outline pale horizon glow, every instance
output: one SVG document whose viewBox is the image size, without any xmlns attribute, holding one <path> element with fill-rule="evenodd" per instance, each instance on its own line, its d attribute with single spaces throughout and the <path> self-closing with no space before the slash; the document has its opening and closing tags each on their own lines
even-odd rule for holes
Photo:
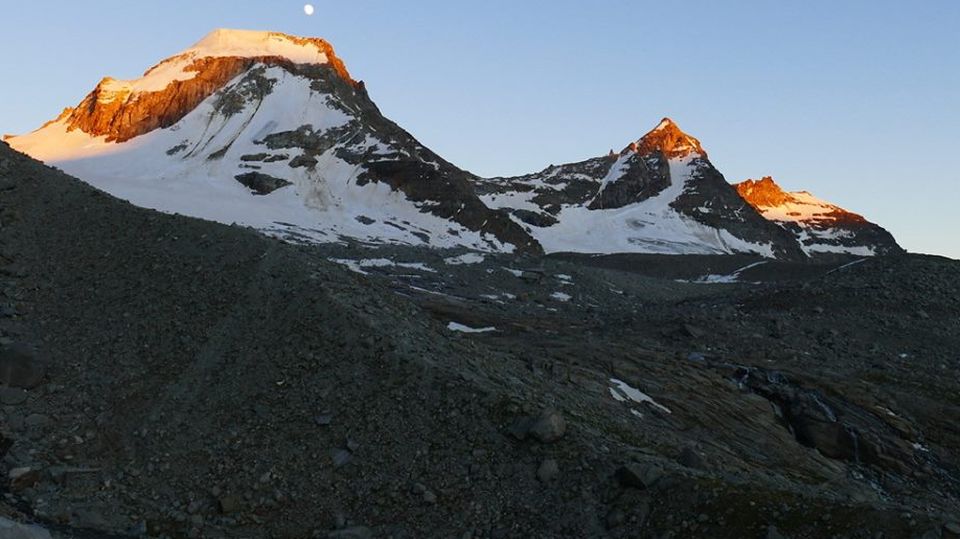
<svg viewBox="0 0 960 539">
<path fill-rule="evenodd" d="M 748 0 L 733 5 L 697 0 L 678 6 L 644 1 L 601 0 L 588 6 L 574 0 L 516 2 L 505 0 L 466 4 L 427 0 L 409 6 L 383 0 L 339 4 L 308 18 L 304 4 L 269 1 L 145 2 L 51 0 L 42 4 L 16 3 L 6 7 L 0 42 L 7 52 L 2 62 L 8 83 L 0 87 L 0 133 L 24 134 L 55 118 L 64 107 L 75 106 L 104 76 L 134 80 L 159 61 L 189 47 L 217 27 L 268 30 L 329 39 L 355 78 L 363 81 L 383 112 L 444 158 L 481 176 L 519 175 L 621 149 L 668 116 L 701 142 L 715 165 L 731 182 L 771 175 L 787 192 L 804 190 L 885 226 L 909 251 L 941 254 L 960 259 L 960 211 L 960 170 L 948 161 L 960 142 L 960 37 L 960 4 L 946 0 L 911 5 L 884 1 L 817 2 L 795 5 Z"/>
</svg>

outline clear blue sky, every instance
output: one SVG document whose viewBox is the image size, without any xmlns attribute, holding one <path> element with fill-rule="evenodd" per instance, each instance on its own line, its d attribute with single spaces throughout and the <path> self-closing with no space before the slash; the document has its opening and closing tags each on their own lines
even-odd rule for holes
<svg viewBox="0 0 960 539">
<path fill-rule="evenodd" d="M 893 1 L 688 1 L 684 3 L 616 0 L 493 0 L 469 2 L 451 0 L 315 2 L 317 14 L 305 17 L 303 1 L 52 1 L 6 3 L 0 24 L 3 82 L 0 86 L 0 132 L 20 133 L 34 129 L 66 107 L 76 104 L 102 77 L 131 78 L 218 27 L 275 30 L 330 39 L 356 78 L 363 79 L 382 110 L 431 148 L 458 165 L 482 175 L 519 174 L 620 149 L 668 115 L 701 140 L 715 165 L 732 181 L 772 174 L 786 189 L 810 191 L 885 225 L 908 250 L 960 257 L 960 47 L 960 4 L 957 0 Z"/>
</svg>

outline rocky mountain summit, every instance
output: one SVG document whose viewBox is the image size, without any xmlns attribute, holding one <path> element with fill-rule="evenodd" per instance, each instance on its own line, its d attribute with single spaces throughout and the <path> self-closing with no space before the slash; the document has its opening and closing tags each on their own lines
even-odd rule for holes
<svg viewBox="0 0 960 539">
<path fill-rule="evenodd" d="M 539 173 L 520 177 L 478 180 L 478 191 L 486 205 L 511 211 L 515 218 L 526 223 L 528 231 L 550 252 L 638 252 L 668 254 L 716 254 L 753 253 L 771 257 L 799 259 L 804 257 L 793 236 L 778 226 L 765 220 L 737 194 L 710 162 L 699 141 L 681 130 L 671 119 L 665 118 L 650 132 L 620 152 L 578 163 L 550 167 Z"/>
<path fill-rule="evenodd" d="M 667 119 L 623 151 L 514 178 L 480 178 L 445 161 L 379 112 L 362 82 L 355 81 L 327 41 L 272 32 L 217 30 L 186 50 L 163 61 L 133 81 L 103 80 L 83 101 L 37 131 L 10 139 L 11 146 L 139 206 L 257 228 L 267 234 L 301 242 L 423 245 L 438 248 L 463 247 L 486 252 L 539 252 L 702 254 L 750 253 L 798 261 L 825 250 L 797 235 L 794 224 L 766 219 L 737 193 L 710 162 L 699 141 Z M 836 239 L 820 233 L 813 243 L 831 246 L 829 252 L 882 254 L 891 250 L 860 243 L 882 241 L 878 235 L 865 230 Z M 821 226 L 807 223 L 807 232 Z"/>
<path fill-rule="evenodd" d="M 833 253 L 853 254 L 867 256 L 901 253 L 901 249 L 889 232 L 859 215 L 817 198 L 807 191 L 786 193 L 771 177 L 765 177 L 760 180 L 747 180 L 735 185 L 737 193 L 766 218 L 793 232 L 805 252 L 810 255 Z"/>
</svg>

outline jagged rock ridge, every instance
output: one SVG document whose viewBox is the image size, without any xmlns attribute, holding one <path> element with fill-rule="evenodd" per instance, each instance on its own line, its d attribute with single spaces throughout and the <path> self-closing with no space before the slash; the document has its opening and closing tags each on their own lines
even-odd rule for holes
<svg viewBox="0 0 960 539">
<path fill-rule="evenodd" d="M 805 191 L 795 192 L 786 192 L 769 175 L 759 180 L 747 180 L 735 185 L 739 195 L 766 218 L 780 225 L 794 233 L 803 248 L 809 255 L 836 253 L 866 255 L 864 256 L 895 254 L 903 251 L 889 232 L 859 215 L 820 199 Z"/>
<path fill-rule="evenodd" d="M 804 258 L 794 237 L 768 222 L 743 200 L 712 165 L 698 140 L 682 131 L 673 120 L 665 118 L 649 133 L 620 152 L 578 163 L 550 167 L 539 173 L 520 177 L 480 180 L 478 189 L 484 201 L 492 207 L 507 209 L 549 251 L 602 252 L 643 252 L 673 254 L 710 254 L 753 253 L 788 258 Z"/>
</svg>

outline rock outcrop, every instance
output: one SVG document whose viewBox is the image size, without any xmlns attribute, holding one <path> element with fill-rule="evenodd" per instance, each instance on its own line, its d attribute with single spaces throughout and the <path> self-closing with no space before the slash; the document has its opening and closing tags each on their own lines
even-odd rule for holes
<svg viewBox="0 0 960 539">
<path fill-rule="evenodd" d="M 808 192 L 785 192 L 770 176 L 757 180 L 747 180 L 735 185 L 740 196 L 767 219 L 780 225 L 794 234 L 806 252 L 811 255 L 849 254 L 866 255 L 885 255 L 903 253 L 902 249 L 888 231 L 857 214 L 817 198 Z"/>
</svg>

